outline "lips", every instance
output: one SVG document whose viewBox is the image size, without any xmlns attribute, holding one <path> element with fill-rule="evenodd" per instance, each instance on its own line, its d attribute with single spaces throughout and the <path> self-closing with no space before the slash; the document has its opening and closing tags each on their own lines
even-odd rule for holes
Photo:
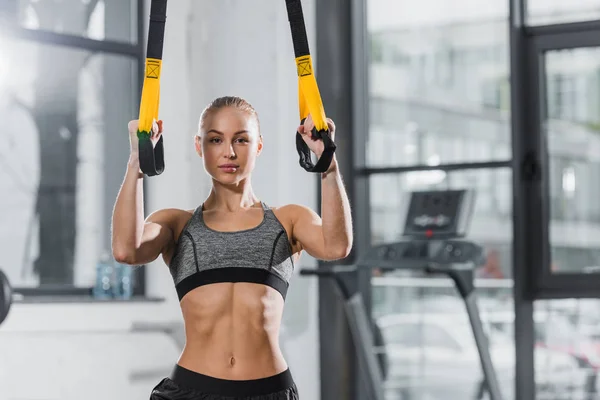
<svg viewBox="0 0 600 400">
<path fill-rule="evenodd" d="M 236 172 L 239 167 L 238 165 L 234 164 L 223 164 L 225 165 L 220 165 L 219 167 L 222 171 L 231 173 L 232 172 Z"/>
</svg>

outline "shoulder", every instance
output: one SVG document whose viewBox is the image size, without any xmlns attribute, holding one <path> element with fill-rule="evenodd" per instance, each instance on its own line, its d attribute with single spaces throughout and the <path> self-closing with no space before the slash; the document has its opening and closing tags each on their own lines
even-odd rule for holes
<svg viewBox="0 0 600 400">
<path fill-rule="evenodd" d="M 186 210 L 174 208 L 166 208 L 155 211 L 146 218 L 146 223 L 153 223 L 161 225 L 163 228 L 167 228 L 170 232 L 174 241 L 177 242 L 181 233 L 186 225 L 193 215 L 196 210 Z"/>
<path fill-rule="evenodd" d="M 186 210 L 174 208 L 166 208 L 164 209 L 160 209 L 149 214 L 147 218 L 146 217 L 146 222 L 163 223 L 170 223 L 178 221 L 179 219 L 192 216 L 195 210 Z"/>
<path fill-rule="evenodd" d="M 279 214 L 287 220 L 294 224 L 305 221 L 318 220 L 320 219 L 319 215 L 311 208 L 307 206 L 298 204 L 289 204 L 279 207 L 272 207 L 271 209 L 275 212 Z"/>
<path fill-rule="evenodd" d="M 273 212 L 283 225 L 288 234 L 288 239 L 292 247 L 293 254 L 298 254 L 303 250 L 303 246 L 300 242 L 303 231 L 311 230 L 313 227 L 317 227 L 321 225 L 321 219 L 317 213 L 309 207 L 298 204 L 289 204 L 278 207 L 270 207 Z"/>
<path fill-rule="evenodd" d="M 155 211 L 146 218 L 146 223 L 153 223 L 161 225 L 162 227 L 170 229 L 175 237 L 176 238 L 178 237 L 180 232 L 193 215 L 196 210 L 187 210 L 172 208 L 166 208 Z"/>
</svg>

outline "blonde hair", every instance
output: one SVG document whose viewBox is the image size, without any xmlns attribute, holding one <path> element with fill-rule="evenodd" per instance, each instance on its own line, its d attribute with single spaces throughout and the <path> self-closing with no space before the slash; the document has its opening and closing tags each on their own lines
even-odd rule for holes
<svg viewBox="0 0 600 400">
<path fill-rule="evenodd" d="M 202 130 L 202 128 L 206 121 L 206 118 L 212 113 L 222 108 L 231 107 L 247 113 L 255 118 L 260 134 L 260 124 L 258 114 L 252 105 L 244 99 L 236 96 L 224 96 L 215 99 L 208 104 L 201 114 L 198 129 L 198 135 Z"/>
</svg>

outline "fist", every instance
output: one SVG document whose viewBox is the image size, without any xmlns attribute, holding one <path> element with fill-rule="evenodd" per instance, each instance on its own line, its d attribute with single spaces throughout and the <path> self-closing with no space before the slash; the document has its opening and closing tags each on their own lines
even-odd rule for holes
<svg viewBox="0 0 600 400">
<path fill-rule="evenodd" d="M 311 151 L 319 158 L 320 158 L 324 150 L 324 144 L 322 140 L 312 138 L 312 131 L 315 126 L 312 118 L 310 113 L 304 122 L 304 123 L 297 128 L 298 133 L 300 133 L 303 139 Z M 330 118 L 326 118 L 330 136 L 333 141 L 335 140 L 335 126 L 334 122 Z"/>
<path fill-rule="evenodd" d="M 139 120 L 133 120 L 128 123 L 128 129 L 130 140 L 131 152 L 138 153 L 138 142 L 139 144 L 137 133 L 139 126 Z M 163 132 L 163 120 L 155 121 L 153 123 L 151 135 L 151 140 L 154 146 L 156 144 Z"/>
</svg>

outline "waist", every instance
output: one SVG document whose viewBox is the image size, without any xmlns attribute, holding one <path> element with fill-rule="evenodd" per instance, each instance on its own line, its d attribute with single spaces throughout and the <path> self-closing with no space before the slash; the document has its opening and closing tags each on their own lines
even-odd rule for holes
<svg viewBox="0 0 600 400">
<path fill-rule="evenodd" d="M 178 361 L 179 365 L 192 371 L 225 380 L 247 380 L 263 378 L 267 376 L 275 375 L 287 369 L 287 364 L 281 352 L 276 343 L 259 343 L 257 347 L 250 344 L 245 347 L 229 346 L 228 344 L 204 342 L 202 343 L 187 343 Z"/>
<path fill-rule="evenodd" d="M 223 396 L 241 397 L 254 396 L 260 396 L 278 392 L 288 389 L 295 385 L 289 368 L 277 374 L 261 378 L 248 380 L 233 380 L 223 379 L 198 373 L 177 364 L 170 375 L 170 379 L 180 386 L 196 390 L 202 393 L 208 393 Z"/>
<path fill-rule="evenodd" d="M 269 331 L 244 323 L 231 323 L 231 318 L 225 317 L 212 325 L 208 331 L 201 331 L 186 327 L 186 343 L 179 360 L 180 365 L 196 372 L 225 379 L 252 379 L 277 374 L 287 367 L 279 347 L 278 329 Z"/>
</svg>

